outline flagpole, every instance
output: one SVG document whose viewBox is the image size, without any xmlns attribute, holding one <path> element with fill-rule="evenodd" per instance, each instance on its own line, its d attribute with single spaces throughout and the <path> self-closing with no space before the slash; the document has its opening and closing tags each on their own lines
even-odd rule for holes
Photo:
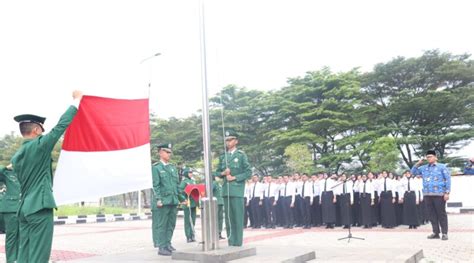
<svg viewBox="0 0 474 263">
<path fill-rule="evenodd" d="M 203 199 L 203 217 L 201 218 L 203 226 L 202 230 L 203 250 L 206 251 L 218 249 L 217 226 L 217 222 L 216 218 L 217 210 L 216 202 L 213 197 L 212 186 L 213 179 L 212 176 L 210 138 L 209 107 L 208 99 L 207 76 L 206 53 L 205 32 L 204 9 L 204 0 L 199 0 L 199 7 L 200 44 L 201 52 L 201 71 L 202 93 L 202 123 L 203 139 L 205 175 L 206 199 Z"/>
<path fill-rule="evenodd" d="M 150 64 L 149 70 L 149 74 L 148 93 L 148 98 L 150 95 L 151 90 L 152 74 L 152 64 Z M 159 52 L 141 60 L 139 64 L 141 64 L 149 60 L 161 55 L 161 53 Z M 142 214 L 141 213 L 141 190 L 138 190 L 138 205 L 137 203 L 138 209 L 138 215 Z"/>
</svg>

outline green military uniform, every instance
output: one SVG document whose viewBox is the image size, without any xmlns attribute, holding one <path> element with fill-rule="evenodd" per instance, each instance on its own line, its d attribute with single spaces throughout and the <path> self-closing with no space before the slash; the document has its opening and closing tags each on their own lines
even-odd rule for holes
<svg viewBox="0 0 474 263">
<path fill-rule="evenodd" d="M 56 206 L 52 191 L 52 185 L 53 181 L 52 172 L 52 162 L 51 153 L 55 145 L 71 122 L 77 111 L 76 106 L 70 106 L 68 109 L 61 117 L 58 124 L 46 135 L 41 135 L 33 139 L 26 139 L 20 148 L 12 158 L 13 167 L 21 186 L 21 193 L 20 206 L 18 211 L 19 225 L 19 234 L 20 238 L 19 243 L 18 262 L 48 262 L 51 251 L 53 232 L 53 210 Z M 15 120 L 19 122 L 44 122 L 44 118 L 30 115 L 15 116 Z"/>
<path fill-rule="evenodd" d="M 20 189 L 20 185 L 16 176 L 13 171 L 7 169 L 3 166 L 0 166 L 0 179 L 6 186 L 6 191 L 0 204 L 0 215 L 3 219 L 5 223 L 5 231 L 6 235 L 5 242 L 6 258 L 7 262 L 15 262 L 17 258 L 18 250 L 18 223 L 17 212 L 19 205 Z"/>
<path fill-rule="evenodd" d="M 184 214 L 184 229 L 187 240 L 189 242 L 195 241 L 195 232 L 194 230 L 196 218 L 196 212 L 197 202 L 192 197 L 187 195 L 184 191 L 187 185 L 192 184 L 190 185 L 196 184 L 195 180 L 190 178 L 188 174 L 192 171 L 188 168 L 183 169 L 183 179 L 179 186 L 180 194 L 183 196 L 187 196 L 188 204 L 183 206 Z"/>
<path fill-rule="evenodd" d="M 251 177 L 251 168 L 246 155 L 244 152 L 236 149 L 235 151 L 224 154 L 220 156 L 218 166 L 215 175 L 224 178 L 223 191 L 222 195 L 224 203 L 224 209 L 226 212 L 225 220 L 226 224 L 226 230 L 229 246 L 242 246 L 243 238 L 244 201 L 244 197 L 245 181 Z M 232 176 L 236 177 L 235 180 L 228 182 L 226 176 L 222 176 L 221 173 L 229 167 Z M 228 130 L 226 133 L 226 139 L 230 137 L 237 138 L 237 132 Z"/>
<path fill-rule="evenodd" d="M 224 212 L 224 201 L 222 195 L 222 186 L 219 182 L 213 181 L 213 196 L 216 197 L 217 201 L 217 205 L 218 209 L 217 210 L 218 224 L 218 228 L 219 238 L 223 238 L 222 235 L 223 226 Z"/>
<path fill-rule="evenodd" d="M 178 188 L 179 184 L 178 169 L 172 164 L 166 164 L 161 161 L 152 166 L 153 185 L 152 226 L 152 230 L 154 246 L 163 249 L 169 250 L 171 246 L 171 242 L 176 223 L 177 213 L 177 207 L 180 201 L 184 200 L 180 194 Z M 156 206 L 159 201 L 164 205 L 160 207 Z M 171 145 L 167 146 L 171 148 Z M 158 146 L 159 148 L 164 146 Z"/>
</svg>

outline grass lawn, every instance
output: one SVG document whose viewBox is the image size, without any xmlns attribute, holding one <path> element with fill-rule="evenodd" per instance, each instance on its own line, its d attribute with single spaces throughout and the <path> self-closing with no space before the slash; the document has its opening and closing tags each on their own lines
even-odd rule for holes
<svg viewBox="0 0 474 263">
<path fill-rule="evenodd" d="M 133 213 L 137 213 L 137 209 L 132 209 L 116 207 L 93 207 L 85 206 L 81 207 L 76 205 L 68 205 L 64 206 L 59 206 L 57 210 L 54 211 L 54 215 L 57 216 L 61 216 L 82 215 L 86 215 L 107 214 L 116 214 Z"/>
</svg>

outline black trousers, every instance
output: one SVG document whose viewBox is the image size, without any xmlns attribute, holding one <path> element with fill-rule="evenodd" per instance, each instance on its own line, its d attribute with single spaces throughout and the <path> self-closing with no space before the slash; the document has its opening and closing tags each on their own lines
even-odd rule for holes
<svg viewBox="0 0 474 263">
<path fill-rule="evenodd" d="M 426 203 L 429 213 L 432 226 L 433 233 L 438 234 L 440 233 L 440 226 L 442 234 L 447 234 L 448 230 L 448 222 L 446 210 L 446 202 L 442 196 L 424 196 L 424 200 Z"/>
<path fill-rule="evenodd" d="M 244 197 L 244 227 L 247 227 L 248 225 L 248 223 L 250 215 L 250 206 L 247 206 L 247 198 Z"/>
<path fill-rule="evenodd" d="M 283 204 L 283 213 L 284 223 L 284 227 L 292 227 L 293 225 L 293 216 L 291 208 L 291 202 L 292 198 L 291 196 L 287 196 L 282 198 Z"/>
<path fill-rule="evenodd" d="M 303 226 L 306 227 L 311 227 L 311 202 L 312 197 L 306 197 L 302 198 L 302 211 L 301 211 L 303 218 Z"/>
<path fill-rule="evenodd" d="M 275 212 L 275 208 L 277 207 L 273 205 L 275 197 L 265 197 L 264 200 L 265 220 L 265 226 L 267 227 L 271 227 L 275 226 L 276 217 Z"/>
<path fill-rule="evenodd" d="M 260 206 L 260 197 L 255 197 L 250 200 L 251 214 L 251 226 L 254 228 L 260 228 L 262 224 L 262 206 Z"/>
</svg>

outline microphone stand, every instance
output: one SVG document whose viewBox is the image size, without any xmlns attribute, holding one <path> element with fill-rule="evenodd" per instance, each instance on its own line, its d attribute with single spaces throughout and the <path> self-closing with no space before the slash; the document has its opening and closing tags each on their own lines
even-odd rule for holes
<svg viewBox="0 0 474 263">
<path fill-rule="evenodd" d="M 338 238 L 338 241 L 347 239 L 349 244 L 351 239 L 365 240 L 364 238 L 358 237 L 353 236 L 351 232 L 351 223 L 349 223 L 348 226 L 348 234 L 346 237 Z M 350 193 L 345 193 L 348 194 L 349 194 L 349 200 L 343 200 L 343 202 L 347 201 L 348 203 L 348 207 L 347 205 L 349 212 L 349 216 L 351 213 L 350 194 Z M 348 181 L 351 181 L 351 179 L 349 178 L 342 181 L 342 182 L 335 185 L 335 186 L 330 189 L 332 189 L 338 186 L 343 184 Z"/>
</svg>

